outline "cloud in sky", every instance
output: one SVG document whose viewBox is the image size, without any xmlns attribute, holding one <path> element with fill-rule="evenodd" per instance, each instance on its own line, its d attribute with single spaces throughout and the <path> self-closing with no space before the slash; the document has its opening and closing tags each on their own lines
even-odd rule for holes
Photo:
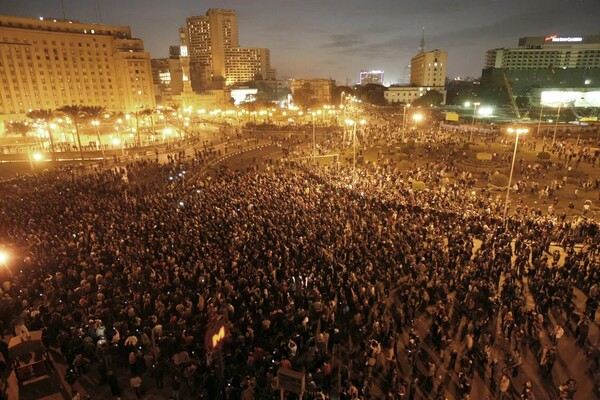
<svg viewBox="0 0 600 400">
<path fill-rule="evenodd" d="M 64 0 L 66 17 L 94 23 L 99 19 L 93 2 L 99 5 L 102 23 L 131 26 L 134 35 L 143 39 L 147 50 L 155 57 L 165 57 L 169 46 L 178 42 L 177 29 L 184 24 L 187 16 L 204 14 L 208 8 L 228 8 L 237 10 L 241 46 L 270 48 L 272 63 L 280 76 L 332 77 L 341 81 L 356 81 L 361 69 L 385 69 L 387 82 L 398 81 L 403 76 L 405 67 L 418 49 L 422 26 L 426 28 L 426 49 L 438 48 L 449 52 L 448 76 L 480 76 L 486 50 L 501 47 L 514 47 L 521 36 L 543 36 L 553 33 L 564 35 L 586 35 L 599 34 L 600 0 L 325 0 L 208 0 L 201 2 L 193 0 Z M 0 0 L 0 13 L 30 17 L 47 16 L 62 17 L 61 0 Z"/>
</svg>

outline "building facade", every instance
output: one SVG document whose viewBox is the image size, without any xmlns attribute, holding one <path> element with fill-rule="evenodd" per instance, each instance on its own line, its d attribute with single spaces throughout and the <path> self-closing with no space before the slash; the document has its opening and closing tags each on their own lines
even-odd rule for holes
<svg viewBox="0 0 600 400">
<path fill-rule="evenodd" d="M 258 80 L 275 80 L 275 70 L 270 67 L 270 53 L 269 49 L 263 48 L 238 48 L 229 49 L 226 53 L 226 85 L 228 86 Z"/>
<path fill-rule="evenodd" d="M 555 35 L 544 37 L 525 37 L 519 39 L 518 48 L 506 49 L 502 48 L 490 50 L 486 53 L 484 68 L 502 68 L 512 70 L 520 70 L 550 68 L 600 68 L 600 36 L 574 37 L 559 37 Z"/>
<path fill-rule="evenodd" d="M 591 92 L 597 92 L 600 87 L 600 35 L 590 36 L 570 36 L 562 37 L 555 35 L 551 35 L 544 37 L 529 37 L 519 38 L 518 47 L 507 49 L 503 48 L 486 51 L 484 66 L 482 73 L 481 86 L 484 90 L 492 90 L 505 87 L 508 80 L 512 92 L 514 97 L 528 97 L 531 105 L 539 105 L 546 91 L 550 92 L 565 91 L 573 93 L 579 93 L 576 104 L 586 104 Z"/>
<path fill-rule="evenodd" d="M 435 49 L 431 51 L 422 51 L 411 59 L 411 77 L 410 81 L 411 85 L 423 87 L 437 87 L 444 86 L 446 77 L 447 59 L 447 52 Z"/>
<path fill-rule="evenodd" d="M 76 21 L 36 19 L 6 16 L 0 16 L 0 118 L 5 120 L 20 118 L 32 109 L 55 109 L 65 105 L 99 105 L 111 110 L 127 112 L 155 106 L 155 102 L 150 55 L 144 49 L 142 40 L 133 38 L 129 27 L 124 27 L 81 23 Z"/>
<path fill-rule="evenodd" d="M 378 70 L 364 71 L 364 70 L 360 72 L 359 79 L 359 84 L 362 86 L 368 84 L 376 84 L 383 85 L 384 79 L 384 70 Z"/>
<path fill-rule="evenodd" d="M 226 76 L 226 53 L 229 49 L 239 47 L 239 38 L 237 17 L 234 10 L 216 9 L 209 9 L 205 16 L 195 16 L 187 19 L 187 38 L 189 49 L 189 54 L 191 63 L 197 63 L 208 68 L 211 79 L 224 80 Z"/>
<path fill-rule="evenodd" d="M 187 19 L 186 30 L 187 43 L 189 48 L 190 66 L 193 81 L 200 81 L 203 87 L 216 87 L 227 86 L 254 80 L 255 76 L 264 79 L 275 79 L 275 70 L 271 68 L 269 50 L 261 48 L 242 48 L 239 44 L 238 22 L 235 11 L 222 9 L 209 9 L 205 16 L 195 16 Z"/>
<path fill-rule="evenodd" d="M 327 104 L 332 103 L 332 97 L 333 93 L 334 81 L 330 79 L 293 79 L 291 82 L 291 93 L 295 100 L 302 96 L 302 102 L 309 104 Z"/>
<path fill-rule="evenodd" d="M 443 96 L 443 103 L 446 103 L 446 91 L 444 86 L 430 87 L 401 86 L 400 86 L 390 86 L 384 93 L 384 97 L 388 104 L 409 104 L 413 102 L 432 90 L 440 92 Z"/>
</svg>

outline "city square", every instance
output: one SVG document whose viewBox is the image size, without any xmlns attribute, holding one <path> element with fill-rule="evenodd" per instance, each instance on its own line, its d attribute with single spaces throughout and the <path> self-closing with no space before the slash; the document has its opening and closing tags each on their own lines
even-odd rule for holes
<svg viewBox="0 0 600 400">
<path fill-rule="evenodd" d="M 129 27 L 100 24 L 102 1 L 94 0 L 97 23 L 84 23 L 66 18 L 0 16 L 0 84 L 9 89 L 0 96 L 0 347 L 0 398 L 15 399 L 457 399 L 592 399 L 600 397 L 600 342 L 598 310 L 600 287 L 600 102 L 595 103 L 600 92 L 600 37 L 598 33 L 520 37 L 518 48 L 486 50 L 481 79 L 448 79 L 453 52 L 428 48 L 423 28 L 410 57 L 410 80 L 402 84 L 403 66 L 397 66 L 397 81 L 387 85 L 383 69 L 361 70 L 358 84 L 301 75 L 279 80 L 268 49 L 240 46 L 237 11 L 212 7 L 203 15 L 187 15 L 184 27 L 172 30 L 179 45 L 169 46 L 168 58 L 153 58 Z M 24 14 L 22 8 L 7 6 L 0 14 Z M 64 3 L 54 6 L 56 15 L 72 12 Z"/>
</svg>

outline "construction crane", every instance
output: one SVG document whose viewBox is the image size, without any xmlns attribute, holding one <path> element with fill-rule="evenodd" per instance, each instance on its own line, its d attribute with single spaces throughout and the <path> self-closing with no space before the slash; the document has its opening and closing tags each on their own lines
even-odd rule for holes
<svg viewBox="0 0 600 400">
<path fill-rule="evenodd" d="M 505 68 L 504 70 L 503 68 L 502 73 L 505 87 L 507 91 L 511 105 L 514 111 L 517 118 L 517 119 L 521 119 L 520 113 L 514 97 L 512 87 L 507 76 Z"/>
</svg>

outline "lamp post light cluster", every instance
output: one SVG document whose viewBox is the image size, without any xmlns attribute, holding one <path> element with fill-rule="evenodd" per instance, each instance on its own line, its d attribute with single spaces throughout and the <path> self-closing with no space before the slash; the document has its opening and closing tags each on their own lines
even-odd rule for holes
<svg viewBox="0 0 600 400">
<path fill-rule="evenodd" d="M 359 121 L 357 121 L 350 119 L 348 119 L 345 121 L 348 126 L 352 127 L 353 137 L 353 183 L 357 182 L 356 181 L 356 143 L 357 125 L 365 125 L 367 121 L 363 119 Z"/>
<path fill-rule="evenodd" d="M 519 135 L 527 133 L 530 131 L 526 128 L 508 128 L 507 132 L 512 134 L 513 132 L 515 135 L 515 143 L 513 155 L 509 177 L 506 195 L 503 216 L 505 223 L 507 223 L 507 218 L 509 199 L 510 193 L 515 162 L 517 149 L 518 145 Z"/>
</svg>

